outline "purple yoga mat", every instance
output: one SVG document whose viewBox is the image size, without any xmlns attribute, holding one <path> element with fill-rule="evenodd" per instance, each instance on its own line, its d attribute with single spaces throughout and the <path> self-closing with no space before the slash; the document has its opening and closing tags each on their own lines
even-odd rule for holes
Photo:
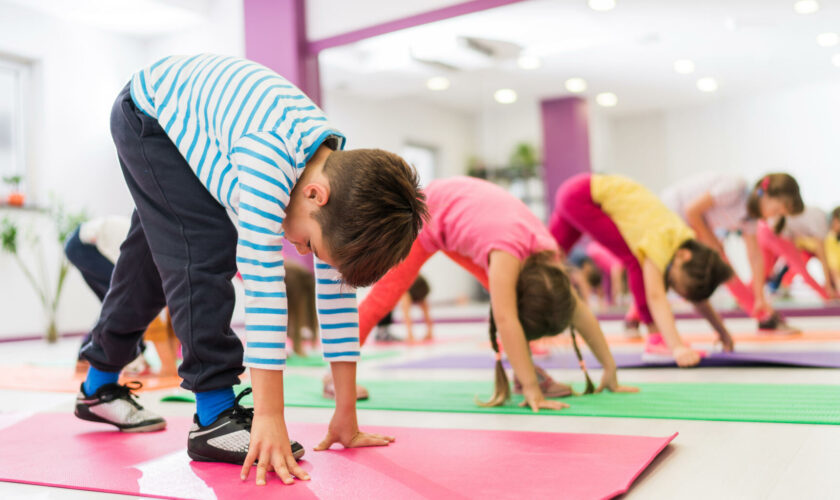
<svg viewBox="0 0 840 500">
<path fill-rule="evenodd" d="M 751 367 L 770 366 L 840 368 L 840 351 L 803 351 L 783 352 L 765 351 L 754 352 L 713 353 L 702 359 L 700 367 Z M 492 369 L 494 362 L 492 355 L 477 354 L 448 355 L 383 366 L 387 369 Z M 651 363 L 642 362 L 641 353 L 612 353 L 619 368 L 643 368 L 676 367 L 675 362 Z M 549 357 L 535 357 L 534 363 L 546 369 L 570 369 L 579 367 L 573 352 L 566 354 L 555 354 Z M 600 369 L 600 365 L 590 353 L 584 356 L 588 367 Z M 505 361 L 506 367 L 510 365 Z"/>
</svg>

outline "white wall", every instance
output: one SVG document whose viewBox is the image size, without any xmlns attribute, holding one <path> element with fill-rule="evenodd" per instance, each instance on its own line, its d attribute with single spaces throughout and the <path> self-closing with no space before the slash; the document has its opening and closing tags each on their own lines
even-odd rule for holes
<svg viewBox="0 0 840 500">
<path fill-rule="evenodd" d="M 31 72 L 26 104 L 29 108 L 26 132 L 27 152 L 26 167 L 28 200 L 45 206 L 53 193 L 72 210 L 87 209 L 91 214 L 106 213 L 129 214 L 132 205 L 114 152 L 109 130 L 110 109 L 115 96 L 144 57 L 145 47 L 140 41 L 65 22 L 38 12 L 3 3 L 0 7 L 0 54 L 29 61 Z M 4 284 L 0 289 L 0 306 L 4 320 L 0 325 L 0 337 L 39 333 L 44 329 L 44 317 L 37 298 L 8 254 L 0 253 L 0 275 Z M 89 327 L 98 307 L 97 300 L 74 272 L 69 278 L 59 314 L 64 330 L 82 330 Z M 56 240 L 47 217 L 26 213 L 23 225 L 49 243 Z M 45 247 L 45 256 L 54 281 L 61 250 L 56 243 Z M 107 186 L 91 196 L 90 185 Z M 4 214 L 23 215 L 5 210 Z"/>
<path fill-rule="evenodd" d="M 0 56 L 27 61 L 32 69 L 28 96 L 26 194 L 29 202 L 47 206 L 53 193 L 72 210 L 85 209 L 90 216 L 117 214 L 130 215 L 133 205 L 121 173 L 110 135 L 109 124 L 110 109 L 115 97 L 134 71 L 165 55 L 174 53 L 211 52 L 238 55 L 244 54 L 244 27 L 241 1 L 216 0 L 207 3 L 206 20 L 175 35 L 145 39 L 109 32 L 13 4 L 0 3 Z M 10 255 L 0 252 L 0 315 L 5 319 L 0 324 L 0 338 L 39 334 L 44 331 L 45 319 L 37 298 Z M 65 332 L 86 331 L 98 316 L 99 304 L 76 271 L 72 270 L 67 281 L 59 312 L 59 330 Z M 0 215 L 12 215 L 45 241 L 56 241 L 47 216 L 4 209 Z M 44 255 L 54 281 L 62 249 L 56 244 L 45 245 Z M 35 267 L 34 255 L 27 251 L 26 259 Z"/>
<path fill-rule="evenodd" d="M 836 138 L 840 135 L 840 80 L 832 80 L 745 97 L 716 100 L 708 105 L 616 118 L 612 120 L 611 138 L 615 171 L 628 173 L 656 190 L 668 183 L 696 172 L 707 170 L 737 172 L 753 182 L 766 172 L 785 171 L 795 176 L 799 182 L 806 203 L 818 205 L 829 210 L 840 203 L 840 149 Z M 652 168 L 646 170 L 641 167 L 648 163 Z"/>
<path fill-rule="evenodd" d="M 347 148 L 380 148 L 398 153 L 406 143 L 415 143 L 436 148 L 439 168 L 436 177 L 442 178 L 465 174 L 468 157 L 474 152 L 474 118 L 469 114 L 442 108 L 412 100 L 367 100 L 339 91 L 325 91 L 323 107 L 330 119 L 348 138 Z M 473 292 L 476 280 L 441 254 L 432 258 L 422 271 L 431 284 L 430 301 L 450 301 Z"/>
</svg>

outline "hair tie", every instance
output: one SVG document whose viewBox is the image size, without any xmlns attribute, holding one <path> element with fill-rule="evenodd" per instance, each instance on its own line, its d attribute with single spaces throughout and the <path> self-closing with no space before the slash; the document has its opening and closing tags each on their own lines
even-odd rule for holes
<svg viewBox="0 0 840 500">
<path fill-rule="evenodd" d="M 766 176 L 762 179 L 761 184 L 761 188 L 766 192 L 769 188 L 770 180 L 769 176 Z"/>
<path fill-rule="evenodd" d="M 500 362 L 502 358 L 501 359 L 501 354 L 500 352 L 496 352 L 495 354 L 495 358 L 497 362 Z"/>
</svg>

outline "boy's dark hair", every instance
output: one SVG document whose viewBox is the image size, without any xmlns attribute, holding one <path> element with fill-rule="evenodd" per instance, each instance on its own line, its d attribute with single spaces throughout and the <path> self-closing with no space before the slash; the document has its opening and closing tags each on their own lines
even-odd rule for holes
<svg viewBox="0 0 840 500">
<path fill-rule="evenodd" d="M 791 216 L 801 214 L 804 210 L 804 203 L 801 197 L 799 186 L 795 178 L 788 174 L 784 173 L 772 173 L 764 176 L 758 180 L 749 195 L 747 205 L 748 213 L 751 218 L 758 219 L 762 217 L 760 209 L 760 205 L 759 201 L 762 194 L 770 197 L 779 198 L 783 198 L 786 205 Z M 780 233 L 785 224 L 785 216 L 779 218 L 773 230 L 776 234 Z"/>
<path fill-rule="evenodd" d="M 408 291 L 410 299 L 412 303 L 417 303 L 425 300 L 430 292 L 430 287 L 426 279 L 422 275 L 418 275 Z"/>
<path fill-rule="evenodd" d="M 528 341 L 561 333 L 569 326 L 576 304 L 576 298 L 571 288 L 570 281 L 566 272 L 554 263 L 558 258 L 557 252 L 545 251 L 530 256 L 525 262 L 517 280 L 516 290 L 518 317 Z M 493 396 L 486 402 L 476 401 L 481 406 L 498 406 L 504 404 L 510 397 L 510 387 L 501 359 L 497 359 L 495 371 L 496 376 Z M 491 309 L 489 334 L 493 349 L 498 355 L 499 349 L 495 322 Z"/>
<path fill-rule="evenodd" d="M 377 149 L 360 149 L 347 151 L 334 151 L 328 156 L 324 165 L 324 173 L 330 184 L 329 200 L 313 216 L 321 226 L 325 243 L 344 281 L 355 287 L 368 286 L 381 278 L 387 271 L 406 257 L 428 214 L 424 194 L 420 191 L 417 172 L 396 154 Z"/>
<path fill-rule="evenodd" d="M 840 220 L 840 206 L 838 206 L 831 212 L 830 219 L 833 220 L 835 219 Z"/>
<path fill-rule="evenodd" d="M 690 239 L 684 242 L 678 249 L 686 249 L 691 251 L 691 259 L 682 264 L 681 270 L 685 277 L 684 281 L 686 288 L 684 297 L 689 301 L 698 302 L 709 298 L 719 285 L 729 280 L 734 273 L 730 265 L 724 261 L 718 252 L 694 239 Z"/>
</svg>

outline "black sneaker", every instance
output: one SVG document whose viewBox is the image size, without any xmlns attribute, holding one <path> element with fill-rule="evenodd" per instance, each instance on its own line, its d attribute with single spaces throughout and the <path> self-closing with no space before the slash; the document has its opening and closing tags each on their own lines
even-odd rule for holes
<svg viewBox="0 0 840 500">
<path fill-rule="evenodd" d="M 91 396 L 86 395 L 82 386 L 76 400 L 75 415 L 80 419 L 114 425 L 122 432 L 145 432 L 161 430 L 167 426 L 163 418 L 145 409 L 135 400 L 137 396 L 132 391 L 142 388 L 142 383 L 138 381 L 132 381 L 125 385 L 120 385 L 115 383 L 103 385 Z"/>
<path fill-rule="evenodd" d="M 194 417 L 194 422 L 190 430 L 187 449 L 189 457 L 195 461 L 216 462 L 224 462 L 242 465 L 247 455 L 250 442 L 250 433 L 253 417 L 253 408 L 245 408 L 239 404 L 240 399 L 252 392 L 251 388 L 246 388 L 236 397 L 233 407 L 223 412 L 213 423 L 201 427 L 197 413 Z M 291 441 L 291 449 L 295 459 L 299 459 L 303 456 L 305 451 L 302 445 L 295 441 Z"/>
</svg>

